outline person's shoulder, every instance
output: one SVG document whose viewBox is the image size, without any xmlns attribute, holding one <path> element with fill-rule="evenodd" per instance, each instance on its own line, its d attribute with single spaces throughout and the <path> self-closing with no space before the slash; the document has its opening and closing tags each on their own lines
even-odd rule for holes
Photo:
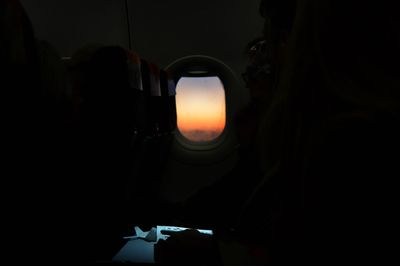
<svg viewBox="0 0 400 266">
<path fill-rule="evenodd" d="M 363 171 L 367 174 L 367 171 L 373 170 L 377 173 L 384 169 L 393 169 L 395 156 L 394 158 L 393 154 L 397 154 L 400 149 L 400 121 L 396 115 L 378 112 L 355 111 L 339 114 L 328 118 L 315 129 L 311 135 L 309 143 L 308 152 L 310 164 L 314 168 L 332 169 L 333 172 L 350 173 L 359 173 Z"/>
<path fill-rule="evenodd" d="M 344 141 L 367 141 L 370 143 L 379 140 L 397 139 L 399 135 L 394 133 L 400 132 L 400 121 L 399 117 L 393 114 L 389 113 L 365 111 L 353 111 L 351 112 L 341 113 L 328 118 L 322 123 L 321 128 L 322 136 L 326 138 L 335 138 Z"/>
</svg>

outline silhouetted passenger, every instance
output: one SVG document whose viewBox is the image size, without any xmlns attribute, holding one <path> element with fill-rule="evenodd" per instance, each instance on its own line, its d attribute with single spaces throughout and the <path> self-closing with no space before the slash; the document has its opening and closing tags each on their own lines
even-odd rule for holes
<svg viewBox="0 0 400 266">
<path fill-rule="evenodd" d="M 398 201 L 395 178 L 399 175 L 397 151 L 400 147 L 399 138 L 399 93 L 400 81 L 397 74 L 399 55 L 399 20 L 392 2 L 363 3 L 312 0 L 300 2 L 288 58 L 273 106 L 266 118 L 263 136 L 263 157 L 265 162 L 266 176 L 243 215 L 243 223 L 266 232 L 272 265 L 286 265 L 295 263 L 317 265 L 337 264 L 345 261 L 352 263 L 382 262 L 394 256 L 388 236 L 395 231 L 393 211 Z"/>
<path fill-rule="evenodd" d="M 34 162 L 30 161 L 35 142 L 30 142 L 38 135 L 34 127 L 37 123 L 31 119 L 37 119 L 38 110 L 31 108 L 35 105 L 29 101 L 38 99 L 39 83 L 38 71 L 36 57 L 35 42 L 32 29 L 24 11 L 18 1 L 0 1 L 0 65 L 1 89 L 2 93 L 0 106 L 1 110 L 2 136 L 1 144 L 2 148 L 2 187 L 2 223 L 4 230 L 3 239 L 5 248 L 4 253 L 8 255 L 2 260 L 10 259 L 20 251 L 15 248 L 19 241 L 25 234 L 22 230 L 27 222 L 32 222 L 30 209 L 35 206 L 29 198 L 33 194 L 31 188 L 34 183 L 33 179 L 28 178 L 29 168 L 33 173 Z"/>
<path fill-rule="evenodd" d="M 397 260 L 397 254 L 391 240 L 392 234 L 396 235 L 398 220 L 395 211 L 398 205 L 397 178 L 400 174 L 398 166 L 400 143 L 399 137 L 400 81 L 398 74 L 399 50 L 399 21 L 393 1 L 361 3 L 324 0 L 299 1 L 294 30 L 289 42 L 289 51 L 272 106 L 266 116 L 261 133 L 262 158 L 266 172 L 265 177 L 246 204 L 237 228 L 247 233 L 247 241 L 243 241 L 243 233 L 238 241 L 246 246 L 260 243 L 268 257 L 265 265 L 288 265 L 295 264 L 318 265 L 381 263 Z M 240 249 L 231 248 L 230 256 L 235 263 L 240 259 Z"/>
<path fill-rule="evenodd" d="M 249 43 L 246 52 L 248 59 L 248 64 L 242 76 L 250 95 L 250 100 L 236 115 L 235 120 L 236 132 L 238 137 L 238 141 L 242 150 L 248 150 L 248 154 L 244 154 L 241 156 L 252 156 L 254 145 L 254 141 L 258 131 L 258 127 L 262 116 L 268 108 L 275 91 L 275 80 L 272 71 L 272 48 L 270 43 L 263 37 L 255 40 Z"/>
<path fill-rule="evenodd" d="M 1 101 L 2 115 L 2 128 L 3 138 L 2 151 L 4 155 L 2 179 L 6 180 L 4 187 L 5 194 L 8 199 L 2 215 L 6 221 L 5 247 L 7 256 L 2 258 L 5 261 L 18 261 L 23 264 L 25 259 L 33 263 L 39 262 L 46 264 L 65 259 L 68 252 L 68 246 L 64 244 L 70 240 L 67 236 L 61 239 L 60 235 L 69 236 L 73 231 L 67 225 L 69 205 L 67 205 L 71 186 L 66 178 L 68 160 L 66 147 L 69 139 L 66 123 L 68 110 L 66 104 L 59 105 L 67 102 L 62 78 L 64 74 L 60 58 L 56 54 L 48 45 L 41 44 L 36 41 L 30 21 L 25 12 L 18 1 L 0 1 L 0 54 L 2 93 Z M 56 249 L 55 242 L 60 243 Z M 56 98 L 54 91 L 58 91 Z"/>
<path fill-rule="evenodd" d="M 81 233 L 85 234 L 87 251 L 91 261 L 111 259 L 120 247 L 129 227 L 129 217 L 134 211 L 127 194 L 131 176 L 131 169 L 133 164 L 131 146 L 134 129 L 134 118 L 135 88 L 131 87 L 129 83 L 127 63 L 127 52 L 119 47 L 90 48 L 86 57 L 82 57 L 80 62 L 73 58 L 72 72 L 74 76 L 75 84 L 79 89 L 79 124 L 77 154 L 77 165 L 76 174 L 80 179 L 79 188 L 80 194 L 78 198 L 82 200 L 80 211 L 82 228 L 87 228 Z"/>
</svg>

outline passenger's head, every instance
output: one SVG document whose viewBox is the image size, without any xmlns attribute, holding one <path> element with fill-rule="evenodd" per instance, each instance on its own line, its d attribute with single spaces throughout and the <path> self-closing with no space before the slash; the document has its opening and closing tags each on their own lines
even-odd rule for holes
<svg viewBox="0 0 400 266">
<path fill-rule="evenodd" d="M 93 56 L 102 46 L 97 44 L 91 44 L 81 48 L 73 54 L 71 58 L 67 63 L 68 74 L 70 79 L 71 85 L 71 92 L 74 106 L 76 113 L 79 113 L 83 103 L 83 93 L 86 87 L 89 85 L 88 72 L 90 68 L 90 63 Z"/>
<path fill-rule="evenodd" d="M 261 0 L 259 8 L 259 12 L 261 16 L 265 19 L 264 30 L 264 34 L 267 39 L 275 43 L 283 42 L 287 42 L 290 31 L 291 33 L 293 23 L 295 18 L 296 8 L 296 0 Z"/>
<path fill-rule="evenodd" d="M 259 10 L 260 14 L 264 19 L 264 38 L 266 41 L 270 55 L 270 60 L 273 83 L 273 87 L 276 88 L 277 83 L 279 82 L 280 76 L 288 51 L 288 45 L 292 30 L 297 8 L 297 0 L 262 0 L 260 3 Z"/>
<path fill-rule="evenodd" d="M 76 88 L 79 89 L 80 109 L 83 125 L 88 129 L 96 131 L 100 134 L 114 134 L 123 136 L 124 133 L 126 136 L 131 133 L 133 122 L 135 91 L 129 83 L 127 64 L 127 53 L 123 48 L 117 47 L 88 47 L 85 52 L 81 52 L 72 59 L 73 63 L 72 70 Z"/>
<path fill-rule="evenodd" d="M 251 101 L 261 101 L 270 96 L 272 90 L 273 84 L 272 72 L 271 65 L 272 58 L 270 46 L 268 42 L 263 38 L 258 38 L 253 41 L 249 43 L 246 49 L 246 53 L 248 57 L 248 64 L 242 76 L 245 83 L 250 92 Z"/>
<path fill-rule="evenodd" d="M 50 101 L 56 104 L 70 100 L 71 92 L 67 90 L 67 85 L 66 68 L 62 61 L 61 57 L 56 49 L 49 42 L 41 40 L 37 42 L 39 64 L 40 68 L 41 82 L 42 94 Z"/>
</svg>

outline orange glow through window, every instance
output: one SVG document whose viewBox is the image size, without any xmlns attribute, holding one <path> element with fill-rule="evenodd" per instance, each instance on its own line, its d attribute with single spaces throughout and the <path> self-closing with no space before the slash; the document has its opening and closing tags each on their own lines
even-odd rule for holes
<svg viewBox="0 0 400 266">
<path fill-rule="evenodd" d="M 189 140 L 197 142 L 206 142 L 214 140 L 222 133 L 225 127 L 226 121 L 225 90 L 221 81 L 218 77 L 183 77 L 178 81 L 176 92 L 177 122 L 180 133 Z"/>
</svg>

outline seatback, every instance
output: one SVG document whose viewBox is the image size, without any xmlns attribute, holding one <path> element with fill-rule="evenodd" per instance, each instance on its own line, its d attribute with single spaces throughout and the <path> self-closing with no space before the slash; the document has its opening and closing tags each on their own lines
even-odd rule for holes
<svg viewBox="0 0 400 266">
<path fill-rule="evenodd" d="M 156 65 L 141 58 L 141 73 L 143 89 L 141 93 L 141 101 L 139 104 L 141 108 L 140 121 L 134 145 L 134 159 L 133 163 L 134 177 L 132 187 L 134 196 L 135 208 L 139 214 L 141 212 L 139 223 L 144 224 L 153 222 L 160 218 L 160 186 L 162 182 L 161 177 L 166 165 L 167 157 L 170 151 L 171 143 L 173 139 L 173 132 L 176 126 L 175 93 L 175 84 L 170 81 L 167 73 L 159 69 Z"/>
<path fill-rule="evenodd" d="M 90 53 L 81 71 L 81 89 L 80 126 L 79 139 L 77 148 L 79 160 L 76 169 L 81 181 L 81 192 L 80 197 L 87 211 L 79 210 L 87 221 L 85 226 L 96 244 L 92 252 L 93 259 L 107 259 L 116 251 L 124 235 L 129 233 L 132 224 L 139 224 L 143 219 L 151 219 L 151 213 L 146 211 L 147 207 L 156 205 L 157 191 L 159 180 L 168 151 L 173 126 L 165 122 L 164 109 L 168 111 L 174 110 L 165 105 L 170 103 L 174 93 L 162 94 L 160 83 L 160 69 L 155 65 L 147 62 L 135 54 L 120 47 L 103 47 L 96 49 Z"/>
</svg>

